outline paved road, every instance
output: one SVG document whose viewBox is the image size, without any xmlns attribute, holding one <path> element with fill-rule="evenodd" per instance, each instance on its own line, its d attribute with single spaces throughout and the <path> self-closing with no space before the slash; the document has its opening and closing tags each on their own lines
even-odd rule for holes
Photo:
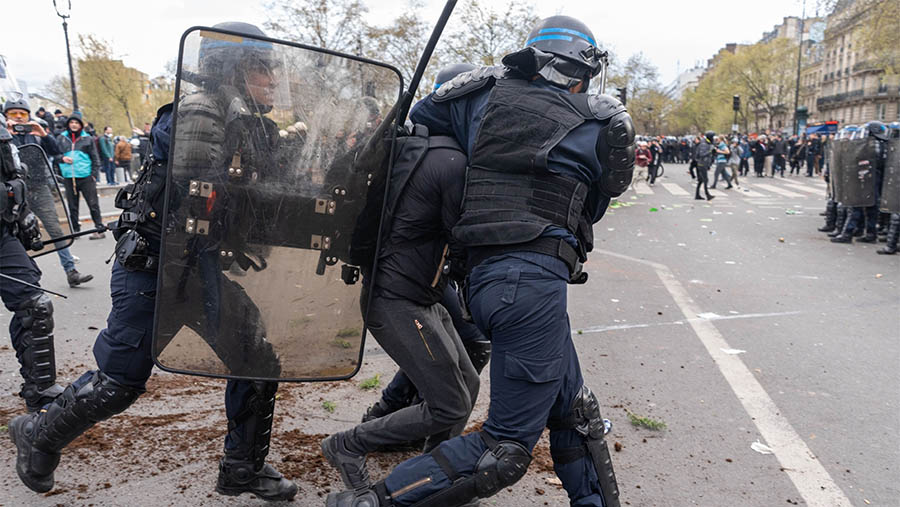
<svg viewBox="0 0 900 507">
<path fill-rule="evenodd" d="M 610 441 L 622 447 L 613 456 L 624 500 L 631 505 L 669 506 L 850 505 L 897 505 L 900 494 L 896 479 L 900 465 L 900 349 L 900 257 L 875 256 L 875 245 L 834 245 L 814 229 L 820 225 L 825 184 L 809 178 L 742 179 L 743 188 L 718 192 L 713 202 L 693 201 L 693 188 L 685 166 L 671 165 L 655 187 L 637 183 L 595 228 L 596 249 L 586 266 L 591 276 L 588 284 L 569 289 L 571 325 L 587 383 L 598 393 L 614 428 Z M 211 493 L 223 430 L 221 382 L 161 373 L 151 379 L 151 391 L 123 415 L 106 422 L 75 443 L 77 448 L 64 455 L 58 474 L 58 494 L 47 497 L 32 495 L 14 478 L 12 445 L 0 438 L 0 505 L 159 505 L 246 505 L 250 498 L 230 499 Z M 283 386 L 270 459 L 302 486 L 296 505 L 322 505 L 321 495 L 340 481 L 316 459 L 318 435 L 351 426 L 378 394 L 360 390 L 357 381 L 378 374 L 386 377 L 395 371 L 389 358 L 370 342 L 362 371 L 353 382 Z M 109 237 L 102 241 L 78 240 L 74 248 L 81 270 L 99 277 L 85 288 L 69 289 L 54 257 L 40 260 L 47 287 L 74 296 L 67 300 L 56 300 L 60 371 L 68 382 L 92 364 L 90 347 L 109 310 L 108 267 L 103 264 L 114 244 Z M 551 481 L 544 442 L 527 478 L 484 505 L 566 505 L 566 495 Z M 0 426 L 20 408 L 15 357 L 8 346 L 0 346 Z M 631 426 L 628 413 L 667 424 L 662 432 Z M 397 458 L 381 456 L 373 464 L 373 474 L 381 477 Z M 488 409 L 483 395 L 471 420 L 482 421 Z M 775 454 L 763 454 L 750 447 L 758 441 Z M 337 404 L 333 415 L 322 408 L 323 400 Z"/>
</svg>

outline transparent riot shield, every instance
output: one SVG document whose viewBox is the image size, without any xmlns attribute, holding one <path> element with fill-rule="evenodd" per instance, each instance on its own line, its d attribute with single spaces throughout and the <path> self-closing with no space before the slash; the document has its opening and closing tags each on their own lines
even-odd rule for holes
<svg viewBox="0 0 900 507">
<path fill-rule="evenodd" d="M 59 241 L 52 241 L 58 238 L 64 238 L 72 234 L 73 230 L 72 219 L 69 215 L 69 210 L 56 179 L 47 156 L 41 146 L 37 144 L 26 144 L 18 147 L 20 161 L 27 167 L 26 179 L 27 193 L 27 201 L 30 209 L 38 217 L 41 228 L 41 237 L 44 245 L 42 249 L 28 252 L 30 256 L 35 257 L 45 255 L 70 246 L 74 242 L 73 238 L 63 239 Z"/>
<path fill-rule="evenodd" d="M 886 143 L 887 154 L 884 171 L 884 175 L 881 190 L 880 208 L 882 211 L 895 213 L 900 212 L 900 139 L 892 139 Z"/>
<path fill-rule="evenodd" d="M 841 182 L 839 186 L 840 192 L 837 201 L 851 207 L 865 207 L 875 205 L 876 189 L 877 145 L 878 141 L 872 138 L 846 140 L 841 158 Z"/>
<path fill-rule="evenodd" d="M 192 28 L 182 37 L 166 191 L 167 226 L 162 239 L 153 352 L 156 364 L 170 371 L 219 377 L 299 381 L 345 379 L 356 373 L 363 352 L 364 322 L 359 303 L 362 291 L 361 272 L 371 271 L 370 256 L 358 254 L 377 234 L 393 138 L 393 108 L 400 96 L 403 81 L 396 69 L 374 61 L 291 43 L 245 36 L 209 28 Z"/>
</svg>

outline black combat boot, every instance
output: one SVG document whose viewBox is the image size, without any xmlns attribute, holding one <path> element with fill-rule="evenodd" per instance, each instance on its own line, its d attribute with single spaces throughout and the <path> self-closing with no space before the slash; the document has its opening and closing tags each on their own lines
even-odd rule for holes
<svg viewBox="0 0 900 507">
<path fill-rule="evenodd" d="M 288 480 L 273 467 L 264 462 L 269 450 L 277 382 L 252 382 L 254 391 L 242 412 L 228 421 L 229 431 L 237 445 L 233 448 L 225 450 L 225 456 L 220 460 L 216 491 L 222 495 L 235 496 L 245 493 L 251 493 L 267 501 L 281 501 L 293 499 L 298 490 L 296 484 Z"/>
<path fill-rule="evenodd" d="M 67 388 L 50 404 L 43 411 L 15 417 L 9 423 L 10 438 L 17 449 L 16 471 L 23 483 L 35 492 L 44 493 L 52 489 L 54 482 L 54 472 L 59 463 L 61 450 L 76 438 L 97 423 L 123 411 L 135 401 L 144 391 L 119 384 L 100 371 L 93 371 L 87 373 Z"/>
<path fill-rule="evenodd" d="M 861 237 L 857 240 L 862 243 L 877 243 L 877 236 L 874 230 L 869 230 L 865 233 L 864 237 Z"/>
<path fill-rule="evenodd" d="M 14 318 L 20 323 L 22 331 L 20 337 L 18 348 L 16 352 L 21 365 L 21 371 L 24 381 L 21 387 L 20 396 L 25 400 L 28 412 L 35 412 L 52 401 L 63 392 L 63 388 L 56 383 L 55 351 L 53 333 L 53 306 L 50 297 L 44 293 L 36 293 L 15 309 Z"/>
<path fill-rule="evenodd" d="M 74 288 L 93 279 L 93 275 L 87 274 L 88 275 L 83 275 L 73 268 L 73 269 L 67 272 L 67 281 L 70 287 Z"/>
<path fill-rule="evenodd" d="M 892 213 L 890 219 L 890 223 L 886 237 L 886 246 L 876 251 L 878 254 L 885 255 L 892 255 L 897 253 L 898 248 L 898 237 L 900 237 L 900 213 Z"/>
<path fill-rule="evenodd" d="M 848 208 L 839 204 L 837 211 L 834 230 L 827 235 L 831 238 L 841 235 L 848 218 L 849 212 Z"/>
<path fill-rule="evenodd" d="M 829 200 L 826 205 L 825 218 L 825 226 L 818 228 L 818 231 L 827 233 L 835 230 L 837 215 L 837 204 L 835 201 Z"/>
</svg>

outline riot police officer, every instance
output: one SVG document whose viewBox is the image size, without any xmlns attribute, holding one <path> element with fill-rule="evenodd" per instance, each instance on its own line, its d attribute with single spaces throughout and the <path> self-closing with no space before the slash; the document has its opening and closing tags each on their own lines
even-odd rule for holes
<svg viewBox="0 0 900 507">
<path fill-rule="evenodd" d="M 53 305 L 50 297 L 38 288 L 42 272 L 28 255 L 26 249 L 39 250 L 43 247 L 37 218 L 30 209 L 27 199 L 27 190 L 23 172 L 12 137 L 6 128 L 0 128 L 0 271 L 4 276 L 0 283 L 0 297 L 8 310 L 13 313 L 9 328 L 11 340 L 21 367 L 20 372 L 24 380 L 19 395 L 25 400 L 28 411 L 33 413 L 52 400 L 64 390 L 56 382 L 55 354 L 53 332 Z M 6 118 L 0 114 L 0 120 L 6 125 Z"/>
<path fill-rule="evenodd" d="M 53 135 L 45 130 L 37 121 L 32 121 L 30 115 L 30 104 L 23 98 L 8 100 L 3 107 L 3 112 L 7 115 L 13 143 L 20 147 L 26 144 L 38 144 L 48 156 L 53 157 L 60 154 L 59 148 Z M 50 185 L 55 185 L 50 178 L 54 177 L 42 168 L 33 167 L 27 173 L 26 180 L 29 194 L 28 199 L 33 212 L 40 219 L 51 238 L 63 236 L 50 187 Z M 92 280 L 94 275 L 83 275 L 76 270 L 74 258 L 67 247 L 56 250 L 61 264 L 66 274 L 69 287 L 75 287 Z"/>
<path fill-rule="evenodd" d="M 872 204 L 868 206 L 856 206 L 847 211 L 847 218 L 839 235 L 832 237 L 831 242 L 836 243 L 852 243 L 854 236 L 861 236 L 864 228 L 866 234 L 857 241 L 865 243 L 875 243 L 877 239 L 878 204 L 880 200 L 880 195 L 885 161 L 887 156 L 886 142 L 890 139 L 888 129 L 882 122 L 873 121 L 868 123 L 863 127 L 864 137 L 875 141 L 874 146 L 874 153 L 863 152 L 864 160 L 859 160 L 856 164 L 871 164 L 870 170 L 874 173 Z"/>
<path fill-rule="evenodd" d="M 172 122 L 172 104 L 160 108 L 152 130 L 152 154 L 133 187 L 129 186 L 117 198 L 117 204 L 124 209 L 116 228 L 116 259 L 111 278 L 113 305 L 107 328 L 100 332 L 93 350 L 99 369 L 86 372 L 40 413 L 14 418 L 9 425 L 11 438 L 18 448 L 17 471 L 20 478 L 32 491 L 45 492 L 54 486 L 53 474 L 63 448 L 93 425 L 123 411 L 143 393 L 152 369 L 151 344 L 161 230 L 171 226 L 163 217 L 163 197 Z M 294 497 L 298 488 L 264 461 L 268 452 L 277 383 L 229 380 L 226 389 L 226 414 L 228 421 L 224 457 L 220 461 L 216 491 L 229 496 L 249 492 L 267 500 L 288 500 Z M 225 116 L 229 104 L 255 104 L 257 123 L 266 124 L 258 113 L 265 110 L 265 92 L 254 86 L 272 77 L 265 65 L 271 46 L 248 39 L 213 40 L 199 50 L 209 75 L 229 81 L 229 86 L 188 95 L 179 103 L 178 116 L 188 126 L 180 135 L 193 140 L 192 153 L 217 153 L 231 160 L 231 153 L 222 153 L 220 147 L 202 144 L 225 134 L 224 122 L 207 121 L 217 115 Z M 244 366 L 239 352 L 225 349 L 238 335 L 277 371 L 277 358 L 263 338 L 245 333 L 239 322 L 220 332 L 221 344 L 209 343 L 231 372 L 240 375 Z M 253 307 L 246 294 L 219 272 L 209 278 L 221 291 L 222 300 Z M 179 328 L 187 324 L 199 332 L 213 324 L 175 314 L 167 325 Z M 256 36 L 265 36 L 256 26 L 232 21 L 215 27 Z M 177 151 L 172 171 L 192 162 L 186 154 Z M 202 312 L 189 309 L 195 315 Z"/>
<path fill-rule="evenodd" d="M 491 375 L 491 409 L 481 431 L 447 440 L 429 453 L 401 463 L 385 480 L 363 490 L 332 493 L 326 503 L 330 506 L 427 505 L 458 506 L 493 495 L 520 480 L 532 460 L 531 451 L 545 427 L 549 427 L 554 466 L 574 505 L 618 506 L 618 492 L 604 436 L 606 428 L 597 397 L 584 385 L 566 314 L 566 283 L 583 283 L 587 276 L 579 269 L 593 245 L 592 224 L 602 217 L 611 198 L 625 192 L 632 178 L 634 159 L 634 129 L 623 105 L 611 96 L 583 94 L 591 78 L 601 73 L 606 60 L 586 25 L 568 16 L 552 16 L 536 24 L 523 49 L 504 57 L 502 67 L 484 68 L 458 76 L 413 107 L 411 120 L 426 125 L 433 134 L 452 134 L 465 149 L 469 160 L 463 213 L 452 234 L 468 248 L 468 305 L 475 323 L 492 342 Z"/>
</svg>

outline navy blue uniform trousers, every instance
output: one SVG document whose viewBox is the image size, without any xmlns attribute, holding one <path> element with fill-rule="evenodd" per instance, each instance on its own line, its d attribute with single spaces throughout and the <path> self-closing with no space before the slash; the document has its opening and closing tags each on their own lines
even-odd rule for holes
<svg viewBox="0 0 900 507">
<path fill-rule="evenodd" d="M 10 276 L 34 285 L 39 285 L 42 273 L 36 264 L 28 255 L 24 247 L 5 225 L 0 225 L 0 273 Z M 15 311 L 19 309 L 40 291 L 7 279 L 0 279 L 0 298 L 7 309 L 13 313 L 9 326 L 11 341 L 18 358 L 22 337 L 24 330 L 20 317 L 15 315 Z M 27 377 L 30 373 L 20 369 L 23 378 Z"/>
<path fill-rule="evenodd" d="M 157 284 L 157 274 L 140 271 L 128 271 L 116 261 L 113 267 L 110 283 L 112 307 L 107 320 L 107 327 L 100 332 L 94 345 L 93 352 L 99 369 L 114 380 L 129 387 L 144 389 L 154 365 L 151 354 L 153 322 Z M 233 420 L 249 406 L 249 400 L 254 392 L 251 381 L 228 380 L 225 395 L 226 415 L 229 420 Z M 238 449 L 242 440 L 252 438 L 244 430 L 242 421 L 238 421 L 238 426 L 226 434 L 225 449 Z M 74 383 L 79 386 L 91 380 L 91 372 L 87 372 Z"/>
<path fill-rule="evenodd" d="M 571 334 L 566 307 L 568 271 L 563 262 L 558 259 L 540 254 L 523 252 L 490 258 L 473 269 L 469 277 L 469 307 L 477 326 L 492 343 L 490 409 L 482 429 L 497 440 L 513 440 L 532 450 L 550 419 L 563 418 L 570 414 L 572 403 L 582 386 L 583 381 Z M 419 484 L 393 499 L 395 505 L 410 505 L 450 486 L 452 482 L 429 453 L 401 463 L 385 480 L 387 491 L 394 492 L 413 484 Z M 554 464 L 555 473 L 560 478 L 573 506 L 604 506 L 597 476 L 589 456 L 564 465 Z M 470 476 L 487 447 L 477 432 L 442 442 L 440 449 L 458 475 Z M 557 430 L 550 433 L 551 450 L 578 447 L 584 443 L 583 437 L 574 430 Z"/>
</svg>

